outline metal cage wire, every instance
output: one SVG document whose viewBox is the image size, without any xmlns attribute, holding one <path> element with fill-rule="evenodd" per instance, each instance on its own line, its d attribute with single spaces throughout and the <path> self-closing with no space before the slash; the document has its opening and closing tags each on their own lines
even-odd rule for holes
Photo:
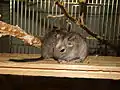
<svg viewBox="0 0 120 90">
<path fill-rule="evenodd" d="M 58 27 L 62 27 L 63 24 L 61 23 L 65 23 L 65 18 L 48 19 L 47 16 L 48 15 L 58 15 L 62 14 L 62 13 L 59 7 L 55 5 L 54 7 L 53 4 L 53 0 L 10 0 L 10 23 L 14 25 L 18 25 L 22 28 L 27 32 L 32 34 L 36 36 L 44 36 L 46 32 L 52 29 L 51 27 L 54 25 Z M 118 38 L 120 31 L 120 1 L 118 0 L 88 0 L 87 5 L 86 19 L 85 24 L 94 32 L 115 44 L 118 44 Z M 93 38 L 87 34 L 73 23 L 72 24 L 72 30 L 80 32 L 83 35 L 89 38 L 87 40 L 89 48 L 89 52 L 92 54 L 102 53 L 106 51 L 104 50 L 107 50 L 107 54 L 110 55 L 114 53 L 110 51 L 112 50 L 108 48 L 107 49 L 105 45 L 102 45 L 99 43 Z M 23 45 L 23 43 L 17 39 L 13 38 L 11 38 L 11 50 L 9 50 L 13 53 L 40 53 L 40 50 L 36 49 L 36 48 Z M 79 10 L 80 5 L 74 3 L 78 3 L 78 0 L 59 0 L 65 2 L 64 7 L 68 10 L 69 14 L 75 17 L 78 17 L 80 14 Z"/>
</svg>

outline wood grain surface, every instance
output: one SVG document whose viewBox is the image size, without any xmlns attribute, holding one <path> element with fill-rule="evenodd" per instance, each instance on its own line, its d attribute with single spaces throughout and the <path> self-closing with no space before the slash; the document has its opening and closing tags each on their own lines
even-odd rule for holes
<svg viewBox="0 0 120 90">
<path fill-rule="evenodd" d="M 34 62 L 12 62 L 8 60 L 11 58 L 16 58 L 20 59 L 25 58 L 36 58 L 41 56 L 38 54 L 13 54 L 1 53 L 0 56 L 0 74 L 6 74 L 19 75 L 36 76 L 44 76 L 61 77 L 78 78 L 92 78 L 109 79 L 118 79 L 116 80 L 120 79 L 120 57 L 104 56 L 88 56 L 84 62 L 82 63 L 72 63 L 60 64 L 56 62 L 56 61 L 52 59 L 46 60 L 42 60 Z"/>
</svg>

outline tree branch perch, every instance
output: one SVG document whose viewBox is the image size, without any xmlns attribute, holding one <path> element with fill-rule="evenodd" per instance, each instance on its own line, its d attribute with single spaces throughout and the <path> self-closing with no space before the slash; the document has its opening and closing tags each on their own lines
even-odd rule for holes
<svg viewBox="0 0 120 90">
<path fill-rule="evenodd" d="M 90 30 L 87 26 L 80 22 L 75 18 L 69 15 L 67 11 L 62 4 L 58 1 L 56 1 L 55 4 L 59 7 L 66 17 L 70 19 L 72 22 L 76 23 L 76 25 L 77 25 L 87 32 L 87 33 L 95 38 L 100 42 L 103 44 L 106 44 L 107 45 L 114 50 L 117 51 L 117 46 L 114 45 L 108 41 L 101 37 L 96 34 Z"/>
<path fill-rule="evenodd" d="M 18 26 L 16 24 L 16 26 L 8 24 L 2 21 L 0 21 L 0 35 L 1 37 L 4 36 L 8 35 L 11 36 L 15 37 L 23 41 L 23 42 L 28 44 L 29 45 L 34 46 L 39 48 L 40 46 L 41 48 L 41 43 L 42 45 L 40 38 L 37 38 L 29 34 L 28 34 L 22 29 Z"/>
</svg>

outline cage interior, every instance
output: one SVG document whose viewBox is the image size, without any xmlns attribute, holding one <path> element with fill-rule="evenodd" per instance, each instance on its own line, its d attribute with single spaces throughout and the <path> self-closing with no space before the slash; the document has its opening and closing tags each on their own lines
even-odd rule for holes
<svg viewBox="0 0 120 90">
<path fill-rule="evenodd" d="M 19 26 L 28 33 L 38 37 L 43 36 L 49 31 L 53 29 L 53 25 L 59 28 L 63 27 L 67 28 L 66 19 L 68 18 L 64 17 L 50 18 L 46 17 L 49 15 L 61 15 L 63 14 L 60 8 L 56 5 L 54 3 L 52 0 L 6 0 L 5 2 L 0 5 L 1 9 L 0 11 L 3 17 L 2 20 L 14 25 L 18 25 Z M 100 36 L 114 44 L 119 46 L 119 42 L 120 20 L 120 1 L 118 0 L 86 0 L 86 4 L 84 7 L 84 23 L 89 27 L 91 31 L 96 33 Z M 0 46 L 1 48 L 0 52 L 2 53 L 6 52 L 13 53 L 25 53 L 29 54 L 30 53 L 38 54 L 42 51 L 41 50 L 37 48 L 25 45 L 24 44 L 23 42 L 13 37 L 5 37 L 1 39 L 0 40 Z M 94 38 L 86 33 L 84 30 L 79 27 L 74 23 L 70 21 L 72 24 L 72 30 L 79 33 L 85 37 L 87 38 L 87 42 L 89 50 L 89 55 L 100 55 L 104 56 L 111 55 L 116 55 L 116 53 L 112 49 L 107 46 L 109 45 L 104 45 L 99 42 Z M 78 2 L 78 0 L 58 0 L 64 2 L 64 6 L 67 10 L 70 15 L 76 18 L 79 18 L 82 10 L 81 6 Z"/>
</svg>

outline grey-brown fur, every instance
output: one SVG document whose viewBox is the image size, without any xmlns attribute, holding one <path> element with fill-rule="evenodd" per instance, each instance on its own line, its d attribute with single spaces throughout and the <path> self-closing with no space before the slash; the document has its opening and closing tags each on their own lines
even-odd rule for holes
<svg viewBox="0 0 120 90">
<path fill-rule="evenodd" d="M 87 55 L 87 44 L 83 37 L 78 33 L 74 32 L 68 32 L 64 29 L 65 30 L 54 30 L 48 33 L 45 37 L 43 41 L 42 52 L 41 54 L 43 58 L 54 58 L 55 60 L 62 61 L 60 60 L 71 61 L 77 59 L 79 59 L 81 61 L 85 59 Z"/>
</svg>

